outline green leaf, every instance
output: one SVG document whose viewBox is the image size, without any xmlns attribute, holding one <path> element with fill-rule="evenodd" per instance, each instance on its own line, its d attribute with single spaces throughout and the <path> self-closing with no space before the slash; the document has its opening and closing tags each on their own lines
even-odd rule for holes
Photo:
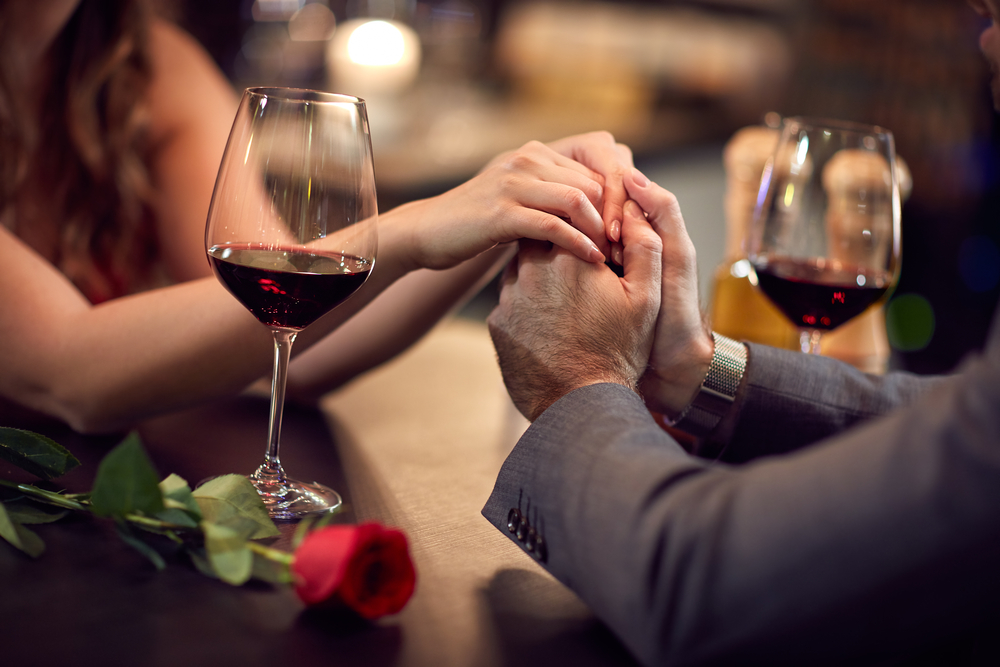
<svg viewBox="0 0 1000 667">
<path fill-rule="evenodd" d="M 67 515 L 68 511 L 40 505 L 26 501 L 5 502 L 7 513 L 12 520 L 22 524 L 43 524 L 55 522 Z"/>
<path fill-rule="evenodd" d="M 255 579 L 273 584 L 289 584 L 294 582 L 294 578 L 288 566 L 282 563 L 276 562 L 268 558 L 257 553 L 254 553 L 251 577 Z"/>
<path fill-rule="evenodd" d="M 184 479 L 175 474 L 171 474 L 159 483 L 163 497 L 165 509 L 155 515 L 158 519 L 189 528 L 197 528 L 203 517 L 200 508 L 187 483 Z"/>
<path fill-rule="evenodd" d="M 185 509 L 195 513 L 200 513 L 200 509 L 193 497 L 192 492 L 187 482 L 182 478 L 175 474 L 171 474 L 160 482 L 159 485 L 167 505 Z"/>
<path fill-rule="evenodd" d="M 205 536 L 205 545 L 208 559 L 214 571 L 220 579 L 233 585 L 241 585 L 250 578 L 253 570 L 253 554 L 247 547 L 247 539 L 250 533 L 258 528 L 253 522 L 247 521 L 241 528 L 228 526 L 207 522 L 202 522 L 202 529 Z"/>
<path fill-rule="evenodd" d="M 13 546 L 31 557 L 36 558 L 42 554 L 45 548 L 44 543 L 35 533 L 11 518 L 8 514 L 4 505 L 0 502 L 0 536 Z"/>
<path fill-rule="evenodd" d="M 169 507 L 153 515 L 157 518 L 178 527 L 196 529 L 199 524 L 199 520 L 192 517 L 190 513 L 178 508 Z"/>
<path fill-rule="evenodd" d="M 42 479 L 50 479 L 58 477 L 78 466 L 79 462 L 68 450 L 47 437 L 28 431 L 6 427 L 0 427 L 0 458 Z"/>
<path fill-rule="evenodd" d="M 238 529 L 247 521 L 251 522 L 256 528 L 248 537 L 255 539 L 277 536 L 280 532 L 269 516 L 261 498 L 252 484 L 245 476 L 233 474 L 213 478 L 193 491 L 193 496 L 200 507 L 205 520 L 211 523 Z"/>
<path fill-rule="evenodd" d="M 124 542 L 135 549 L 149 560 L 159 572 L 165 569 L 166 564 L 162 556 L 152 547 L 146 542 L 132 534 L 127 524 L 122 521 L 116 521 L 116 527 L 118 534 Z"/>
<path fill-rule="evenodd" d="M 128 435 L 122 442 L 106 455 L 99 465 L 91 497 L 91 505 L 95 514 L 99 516 L 121 516 L 133 512 L 142 512 L 148 515 L 154 515 L 164 509 L 163 495 L 158 484 L 158 476 L 143 448 L 141 441 L 134 431 Z"/>
</svg>

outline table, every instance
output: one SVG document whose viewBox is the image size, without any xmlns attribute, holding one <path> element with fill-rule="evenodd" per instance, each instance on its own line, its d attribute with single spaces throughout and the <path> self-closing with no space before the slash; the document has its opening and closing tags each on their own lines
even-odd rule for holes
<svg viewBox="0 0 1000 667">
<path fill-rule="evenodd" d="M 479 515 L 503 458 L 526 426 L 506 395 L 484 324 L 457 318 L 445 321 L 409 352 L 324 398 L 319 411 L 288 407 L 284 419 L 282 460 L 290 475 L 328 483 L 346 496 L 341 521 L 377 519 L 403 528 L 408 534 L 418 574 L 417 592 L 402 613 L 371 624 L 349 623 L 304 609 L 289 590 L 256 583 L 236 588 L 204 577 L 181 562 L 159 573 L 115 536 L 112 527 L 84 516 L 37 528 L 49 550 L 35 562 L 0 544 L 0 636 L 5 665 L 256 665 L 322 661 L 342 665 L 631 665 L 633 659 L 585 605 Z M 263 453 L 266 428 L 266 398 L 247 394 L 144 423 L 139 432 L 162 476 L 174 472 L 193 482 L 218 473 L 251 471 Z M 73 450 L 84 464 L 61 481 L 69 488 L 88 489 L 100 457 L 121 437 L 82 437 L 61 427 L 33 425 Z"/>
</svg>

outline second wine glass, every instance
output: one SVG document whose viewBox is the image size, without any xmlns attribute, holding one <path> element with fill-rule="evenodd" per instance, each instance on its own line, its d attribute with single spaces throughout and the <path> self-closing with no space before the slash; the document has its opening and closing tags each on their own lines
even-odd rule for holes
<svg viewBox="0 0 1000 667">
<path fill-rule="evenodd" d="M 776 151 L 764 170 L 747 247 L 756 286 L 800 329 L 800 345 L 803 352 L 819 353 L 821 335 L 867 310 L 885 296 L 897 282 L 900 266 L 900 201 L 893 135 L 885 128 L 837 121 L 790 118 L 784 120 Z"/>
<path fill-rule="evenodd" d="M 286 476 L 279 460 L 280 433 L 287 373 L 292 345 L 297 333 L 343 302 L 365 282 L 375 262 L 377 210 L 372 152 L 365 103 L 357 98 L 300 89 L 258 88 L 245 90 L 223 157 L 205 229 L 208 258 L 218 279 L 259 321 L 274 333 L 274 358 L 268 438 L 264 462 L 250 477 L 273 519 L 293 519 L 310 514 L 330 511 L 341 504 L 339 493 L 320 484 L 295 481 Z"/>
</svg>

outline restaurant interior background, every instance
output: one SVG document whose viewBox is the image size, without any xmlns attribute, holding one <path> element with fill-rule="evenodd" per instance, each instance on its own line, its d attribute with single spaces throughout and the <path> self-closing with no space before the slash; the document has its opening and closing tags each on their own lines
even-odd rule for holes
<svg viewBox="0 0 1000 667">
<path fill-rule="evenodd" d="M 738 128 L 763 122 L 767 114 L 823 116 L 879 124 L 892 130 L 913 174 L 913 193 L 903 210 L 903 271 L 894 298 L 910 296 L 890 324 L 894 366 L 921 372 L 948 372 L 970 350 L 982 345 L 1000 292 L 1000 239 L 996 121 L 990 110 L 989 73 L 977 47 L 982 21 L 959 0 L 711 0 L 638 2 L 469 0 L 185 0 L 177 8 L 179 22 L 204 44 L 236 86 L 281 85 L 312 87 L 362 96 L 368 100 L 381 209 L 440 192 L 473 175 L 491 156 L 532 139 L 544 140 L 604 128 L 632 147 L 639 168 L 678 196 L 699 257 L 703 302 L 711 297 L 711 273 L 723 254 L 725 178 L 722 147 Z M 350 40 L 353 29 L 372 19 L 390 20 L 399 32 L 378 34 L 384 23 L 357 31 L 381 47 L 364 54 L 365 40 Z M 495 297 L 495 284 L 463 312 L 482 318 Z"/>
</svg>

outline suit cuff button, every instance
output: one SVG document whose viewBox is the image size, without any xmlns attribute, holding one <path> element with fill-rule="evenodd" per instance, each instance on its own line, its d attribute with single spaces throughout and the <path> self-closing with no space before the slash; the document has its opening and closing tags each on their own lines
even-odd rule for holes
<svg viewBox="0 0 1000 667">
<path fill-rule="evenodd" d="M 526 519 L 522 516 L 519 524 L 517 528 L 516 535 L 517 540 L 523 543 L 525 542 L 530 527 Z"/>
<path fill-rule="evenodd" d="M 535 540 L 534 549 L 532 550 L 532 554 L 539 562 L 544 563 L 547 561 L 547 547 L 544 538 L 539 534 L 537 534 Z"/>
<path fill-rule="evenodd" d="M 532 527 L 529 527 L 527 531 L 525 542 L 525 549 L 530 553 L 535 554 L 537 543 L 539 537 L 536 530 Z"/>
<path fill-rule="evenodd" d="M 512 534 L 516 534 L 522 520 L 521 512 L 515 508 L 511 508 L 508 514 L 507 521 L 507 529 Z"/>
</svg>

